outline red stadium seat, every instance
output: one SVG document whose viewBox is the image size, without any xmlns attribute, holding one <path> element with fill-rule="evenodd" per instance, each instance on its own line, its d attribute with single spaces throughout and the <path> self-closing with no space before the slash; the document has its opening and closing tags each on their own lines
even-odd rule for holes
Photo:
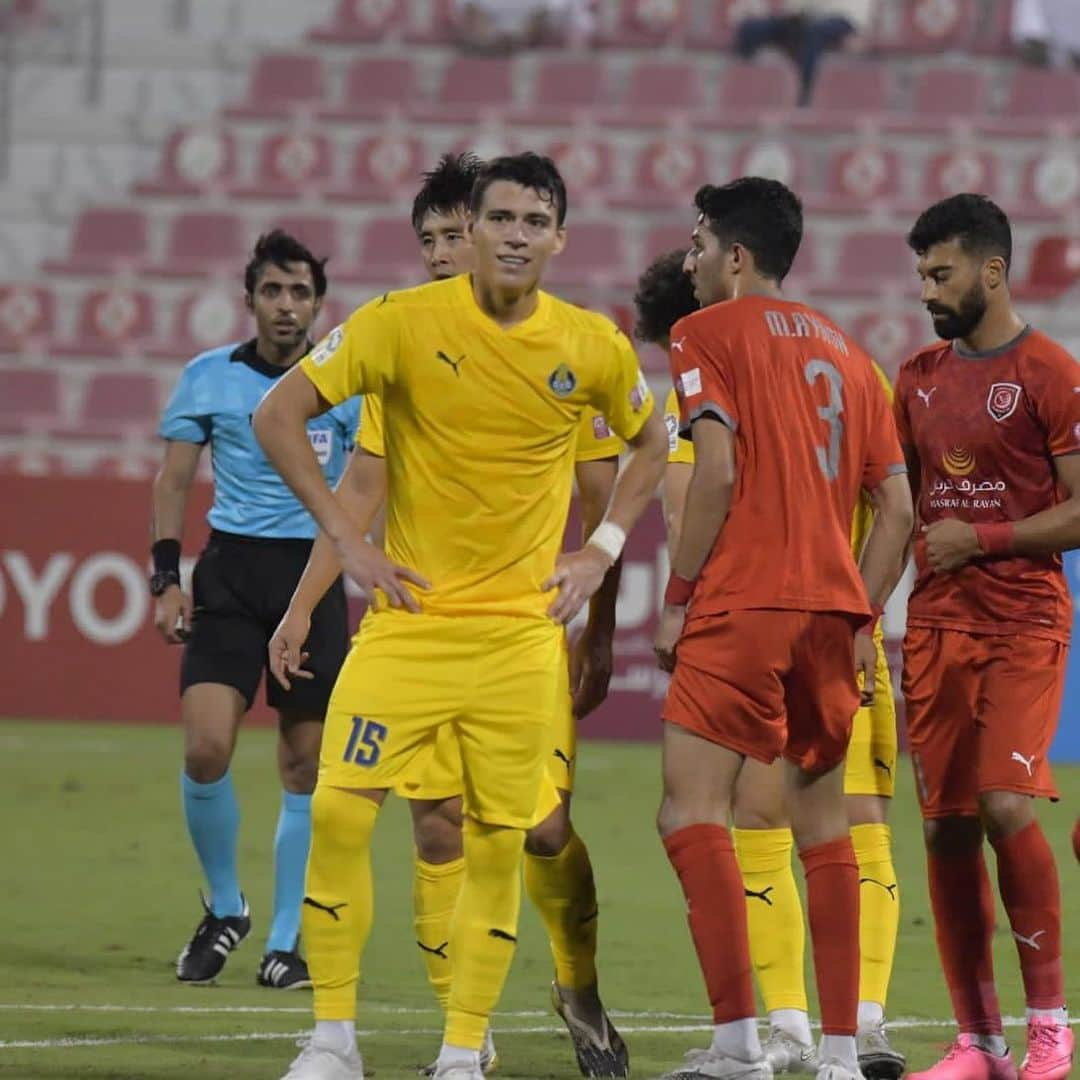
<svg viewBox="0 0 1080 1080">
<path fill-rule="evenodd" d="M 826 58 L 823 62 L 814 88 L 812 104 L 791 117 L 791 125 L 801 129 L 847 130 L 862 117 L 875 121 L 887 111 L 890 103 L 889 66 L 868 60 L 843 60 Z"/>
<path fill-rule="evenodd" d="M 320 111 L 320 118 L 331 121 L 351 122 L 376 119 L 405 110 L 419 99 L 419 92 L 415 68 L 411 59 L 401 56 L 363 56 L 353 59 L 346 70 L 342 103 Z"/>
<path fill-rule="evenodd" d="M 804 233 L 799 247 L 785 283 L 790 295 L 797 297 L 804 292 L 816 278 L 820 276 L 820 258 L 818 246 L 813 233 Z"/>
<path fill-rule="evenodd" d="M 113 273 L 134 268 L 146 257 L 148 246 L 148 224 L 144 211 L 137 209 L 85 209 L 76 221 L 70 252 L 67 259 L 45 263 L 44 270 L 54 273 L 89 274 Z"/>
<path fill-rule="evenodd" d="M 280 228 L 298 239 L 319 259 L 326 258 L 335 264 L 344 258 L 345 246 L 342 242 L 342 235 L 345 231 L 340 221 L 330 216 L 311 214 L 309 215 L 287 215 L 274 218 L 267 223 L 268 228 Z"/>
<path fill-rule="evenodd" d="M 1080 111 L 1080 73 L 1063 69 L 1037 69 L 1021 65 L 1014 72 L 1002 116 L 984 120 L 979 126 L 981 131 L 990 134 L 1046 136 L 1048 122 L 1074 124 Z"/>
<path fill-rule="evenodd" d="M 836 296 L 874 295 L 888 291 L 894 297 L 898 288 L 904 288 L 906 292 L 914 292 L 916 279 L 913 270 L 913 257 L 904 240 L 902 233 L 896 230 L 878 231 L 853 231 L 843 239 L 832 273 L 827 279 L 817 279 L 814 288 L 815 293 Z"/>
<path fill-rule="evenodd" d="M 309 36 L 313 41 L 325 44 L 360 43 L 377 42 L 404 23 L 407 5 L 399 0 L 339 0 L 331 19 L 310 31 Z"/>
<path fill-rule="evenodd" d="M 616 20 L 613 26 L 600 34 L 598 44 L 620 48 L 653 48 L 681 40 L 685 22 L 688 0 L 621 0 L 615 7 Z"/>
<path fill-rule="evenodd" d="M 704 144 L 690 139 L 671 137 L 656 141 L 643 149 L 638 156 L 630 194 L 611 198 L 611 205 L 633 209 L 669 209 L 675 206 L 689 206 L 694 192 L 709 179 L 708 158 Z"/>
<path fill-rule="evenodd" d="M 51 291 L 41 286 L 21 285 L 0 285 L 0 354 L 17 354 L 32 351 L 53 334 L 55 322 L 55 300 Z"/>
<path fill-rule="evenodd" d="M 532 105 L 512 110 L 507 119 L 512 123 L 551 127 L 571 124 L 586 110 L 603 104 L 607 99 L 607 74 L 603 63 L 593 56 L 584 59 L 565 57 L 539 58 L 536 82 L 531 95 Z"/>
<path fill-rule="evenodd" d="M 934 335 L 928 317 L 913 313 L 875 307 L 859 315 L 852 321 L 851 336 L 883 369 L 893 382 L 901 364 L 923 345 L 933 339 Z"/>
<path fill-rule="evenodd" d="M 8 435 L 29 433 L 49 428 L 59 420 L 61 400 L 60 395 L 60 376 L 56 371 L 22 368 L 0 369 L 0 434 Z"/>
<path fill-rule="evenodd" d="M 161 195 L 173 197 L 194 197 L 217 189 L 234 179 L 236 165 L 235 144 L 231 133 L 212 129 L 191 128 L 174 131 L 167 141 L 161 166 L 156 178 L 135 184 L 135 193 L 141 195 Z"/>
<path fill-rule="evenodd" d="M 575 284 L 588 285 L 594 282 L 616 277 L 624 265 L 622 244 L 625 232 L 612 222 L 575 224 L 568 229 L 566 248 L 548 264 L 548 277 L 553 284 Z"/>
<path fill-rule="evenodd" d="M 910 208 L 916 212 L 935 202 L 952 195 L 964 192 L 980 192 L 996 198 L 1000 185 L 1000 163 L 997 157 L 990 151 L 968 146 L 962 146 L 938 152 L 927 160 L 923 171 L 920 200 Z"/>
<path fill-rule="evenodd" d="M 183 363 L 204 351 L 231 343 L 246 340 L 254 335 L 253 319 L 235 290 L 221 290 L 202 288 L 182 297 L 176 308 L 167 335 L 145 350 L 150 359 Z"/>
<path fill-rule="evenodd" d="M 406 215 L 398 214 L 392 216 L 378 217 L 369 221 L 361 232 L 358 264 L 335 274 L 335 282 L 343 279 L 350 282 L 388 287 L 399 287 L 405 284 L 416 284 L 423 278 L 417 238 Z"/>
<path fill-rule="evenodd" d="M 106 372 L 94 375 L 85 390 L 78 425 L 61 433 L 101 438 L 123 436 L 147 435 L 154 430 L 159 418 L 161 399 L 159 382 L 155 375 L 142 372 Z"/>
<path fill-rule="evenodd" d="M 245 229 L 239 217 L 226 211 L 192 211 L 178 214 L 171 223 L 164 262 L 148 268 L 148 272 L 164 277 L 204 276 L 208 273 L 238 272 L 243 263 L 248 247 Z"/>
<path fill-rule="evenodd" d="M 413 113 L 420 121 L 474 124 L 487 113 L 499 113 L 514 105 L 513 81 L 511 75 L 511 61 L 506 59 L 469 56 L 459 56 L 451 60 L 444 70 L 439 91 L 435 98 L 436 104 L 423 104 L 415 107 Z"/>
<path fill-rule="evenodd" d="M 1057 146 L 1051 143 L 1028 161 L 1023 170 L 1019 203 L 1009 207 L 1014 217 L 1057 219 L 1074 211 L 1080 206 L 1080 157 L 1071 146 Z"/>
<path fill-rule="evenodd" d="M 1036 243 L 1032 256 L 1026 283 L 1018 292 L 1021 297 L 1033 299 L 1053 299 L 1074 286 L 1080 279 L 1080 236 L 1053 235 L 1043 237 Z"/>
<path fill-rule="evenodd" d="M 684 221 L 677 221 L 652 227 L 645 232 L 643 250 L 645 261 L 650 261 L 673 250 L 688 250 L 691 245 L 691 235 L 693 228 L 692 211 L 688 210 Z"/>
<path fill-rule="evenodd" d="M 423 147 L 416 137 L 390 131 L 384 134 L 366 137 L 355 147 L 351 159 L 348 180 L 344 185 L 330 189 L 326 194 L 330 200 L 380 203 L 403 197 L 412 197 L 421 173 L 430 164 L 424 160 Z"/>
<path fill-rule="evenodd" d="M 332 170 L 332 151 L 329 139 L 322 133 L 295 132 L 286 134 L 275 134 L 264 139 L 259 150 L 255 183 L 236 185 L 230 193 L 236 197 L 248 199 L 289 199 L 315 195 L 330 182 Z"/>
<path fill-rule="evenodd" d="M 883 38 L 878 34 L 878 42 L 892 51 L 936 54 L 949 49 L 968 49 L 974 40 L 978 17 L 973 0 L 908 0 L 902 5 L 889 5 L 885 15 L 891 16 L 896 26 L 895 33 Z"/>
<path fill-rule="evenodd" d="M 759 0 L 751 6 L 744 0 L 691 0 L 691 8 L 688 18 L 689 25 L 685 38 L 685 45 L 690 49 L 727 50 L 732 45 L 737 27 L 744 18 L 750 15 L 777 14 L 783 10 L 784 0 Z"/>
<path fill-rule="evenodd" d="M 823 196 L 811 197 L 806 201 L 814 209 L 836 214 L 863 214 L 877 204 L 887 203 L 896 197 L 900 187 L 900 162 L 897 150 L 875 143 L 867 143 L 840 150 L 833 155 L 828 164 L 827 189 Z"/>
<path fill-rule="evenodd" d="M 791 187 L 798 189 L 809 170 L 804 150 L 791 139 L 777 138 L 758 138 L 743 144 L 736 152 L 732 172 L 732 176 L 762 176 L 780 181 Z"/>
<path fill-rule="evenodd" d="M 798 97 L 798 81 L 793 66 L 785 61 L 764 60 L 755 62 L 728 61 L 721 70 L 716 109 L 708 111 L 702 119 L 702 126 L 712 129 L 730 130 L 734 128 L 760 128 L 763 113 L 780 112 L 795 108 Z"/>
<path fill-rule="evenodd" d="M 637 128 L 649 125 L 668 125 L 675 115 L 701 108 L 705 101 L 700 71 L 696 65 L 685 61 L 661 61 L 645 60 L 638 63 L 631 71 L 626 92 L 615 109 L 602 111 L 602 119 L 606 122 Z"/>
<path fill-rule="evenodd" d="M 916 75 L 910 115 L 889 117 L 888 129 L 900 132 L 921 132 L 934 133 L 956 127 L 970 126 L 973 119 L 985 115 L 989 107 L 989 84 L 986 74 L 972 63 L 967 64 L 928 68 Z"/>
<path fill-rule="evenodd" d="M 573 192 L 575 201 L 580 198 L 598 194 L 602 195 L 612 187 L 615 167 L 613 147 L 607 142 L 582 136 L 550 146 L 546 151 L 557 164 L 569 190 Z"/>
<path fill-rule="evenodd" d="M 115 357 L 133 353 L 153 335 L 154 309 L 151 297 L 145 291 L 118 286 L 92 290 L 83 297 L 80 307 L 75 338 L 67 341 L 53 342 L 50 348 L 53 355 L 69 357 Z"/>
<path fill-rule="evenodd" d="M 325 79 L 321 59 L 309 53 L 275 53 L 259 56 L 254 63 L 246 98 L 243 102 L 226 109 L 224 114 L 231 119 L 278 119 L 310 113 L 323 103 Z"/>
</svg>

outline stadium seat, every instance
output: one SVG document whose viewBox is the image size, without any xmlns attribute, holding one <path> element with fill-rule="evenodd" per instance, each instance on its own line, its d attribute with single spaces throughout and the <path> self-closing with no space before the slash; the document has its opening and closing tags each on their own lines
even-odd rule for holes
<svg viewBox="0 0 1080 1080">
<path fill-rule="evenodd" d="M 399 0 L 338 0 L 331 18 L 310 31 L 309 37 L 312 41 L 324 44 L 374 43 L 380 41 L 389 33 L 401 27 L 404 22 L 407 5 Z"/>
<path fill-rule="evenodd" d="M 756 62 L 728 61 L 720 71 L 716 108 L 704 111 L 698 124 L 708 130 L 758 129 L 762 126 L 763 114 L 782 113 L 795 107 L 798 99 L 798 81 L 793 66 L 785 61 L 763 59 Z"/>
<path fill-rule="evenodd" d="M 324 74 L 321 58 L 310 53 L 273 53 L 260 55 L 253 64 L 246 100 L 224 110 L 229 119 L 250 120 L 282 119 L 313 112 L 324 102 Z"/>
<path fill-rule="evenodd" d="M 49 428 L 59 420 L 60 408 L 60 376 L 56 371 L 24 368 L 0 368 L 0 434 L 5 435 L 27 434 Z"/>
<path fill-rule="evenodd" d="M 979 125 L 979 130 L 988 135 L 1019 135 L 1046 136 L 1048 122 L 1074 123 L 1080 113 L 1080 73 L 1065 69 L 1039 69 L 1020 65 L 1014 72 L 1001 116 L 984 118 Z"/>
<path fill-rule="evenodd" d="M 809 196 L 806 201 L 808 206 L 815 210 L 840 215 L 863 214 L 876 206 L 893 200 L 899 192 L 901 170 L 899 156 L 895 149 L 875 142 L 841 149 L 832 155 L 827 167 L 827 187 L 823 194 Z"/>
<path fill-rule="evenodd" d="M 459 56 L 452 59 L 444 70 L 435 103 L 420 103 L 413 107 L 412 114 L 417 121 L 435 123 L 461 123 L 474 125 L 487 114 L 500 113 L 514 104 L 511 59 L 468 56 Z"/>
<path fill-rule="evenodd" d="M 643 254 L 645 263 L 673 250 L 688 250 L 691 245 L 691 234 L 693 230 L 693 213 L 689 208 L 685 215 L 685 221 L 676 221 L 651 227 L 645 233 L 643 243 Z M 630 275 L 636 281 L 636 275 Z"/>
<path fill-rule="evenodd" d="M 586 110 L 602 105 L 607 101 L 607 72 L 604 64 L 595 57 L 581 58 L 569 56 L 550 58 L 539 57 L 535 84 L 531 94 L 533 104 L 511 110 L 507 117 L 509 123 L 547 127 L 568 126 L 578 121 Z"/>
<path fill-rule="evenodd" d="M 919 313 L 877 308 L 876 304 L 873 309 L 860 314 L 851 322 L 851 336 L 883 369 L 894 382 L 900 365 L 918 349 L 933 340 L 934 334 L 928 317 Z"/>
<path fill-rule="evenodd" d="M 605 199 L 614 183 L 615 169 L 615 154 L 612 145 L 605 140 L 581 136 L 565 141 L 556 142 L 546 148 L 546 153 L 555 161 L 574 200 L 599 196 Z"/>
<path fill-rule="evenodd" d="M 233 273 L 238 275 L 243 265 L 247 248 L 246 231 L 239 217 L 227 211 L 194 211 L 177 214 L 170 224 L 165 257 L 163 261 L 147 268 L 147 272 L 163 277 L 203 277 L 209 274 Z"/>
<path fill-rule="evenodd" d="M 981 192 L 996 198 L 1000 188 L 1000 163 L 998 157 L 990 151 L 972 146 L 957 146 L 934 154 L 926 161 L 922 172 L 920 195 L 916 202 L 905 207 L 916 214 L 931 204 L 954 194 L 973 191 Z"/>
<path fill-rule="evenodd" d="M 240 296 L 242 288 L 220 290 L 204 287 L 183 296 L 176 307 L 166 336 L 158 340 L 146 349 L 146 355 L 153 360 L 171 362 L 184 362 L 207 350 L 231 343 L 246 340 L 254 335 L 254 323 Z"/>
<path fill-rule="evenodd" d="M 44 287 L 33 285 L 0 285 L 0 354 L 18 354 L 34 349 L 38 342 L 43 342 L 55 332 L 55 299 L 52 292 Z"/>
<path fill-rule="evenodd" d="M 99 357 L 108 358 L 134 354 L 152 337 L 154 326 L 154 305 L 150 296 L 146 291 L 118 286 L 92 290 L 85 294 L 80 305 L 75 336 L 69 340 L 51 342 L 50 351 L 53 355 L 64 357 Z"/>
<path fill-rule="evenodd" d="M 849 232 L 843 239 L 831 273 L 827 278 L 817 277 L 814 284 L 814 294 L 835 297 L 875 295 L 887 292 L 894 297 L 901 289 L 906 293 L 914 292 L 916 279 L 913 270 L 913 257 L 900 230 L 866 231 Z"/>
<path fill-rule="evenodd" d="M 335 265 L 345 257 L 346 245 L 341 241 L 346 230 L 341 221 L 329 215 L 307 214 L 276 216 L 267 221 L 266 228 L 280 228 L 298 239 L 318 258 L 327 258 Z"/>
<path fill-rule="evenodd" d="M 173 132 L 167 140 L 161 165 L 156 178 L 134 184 L 135 194 L 146 196 L 195 197 L 217 189 L 233 180 L 236 162 L 235 143 L 231 132 L 211 129 L 190 128 Z"/>
<path fill-rule="evenodd" d="M 705 96 L 698 66 L 684 61 L 664 61 L 644 60 L 637 63 L 630 73 L 626 91 L 614 108 L 599 111 L 601 122 L 625 127 L 666 126 L 677 116 L 687 111 L 693 112 L 704 106 Z"/>
<path fill-rule="evenodd" d="M 327 121 L 354 122 L 378 119 L 395 112 L 401 112 L 418 100 L 420 94 L 413 60 L 404 56 L 360 56 L 351 61 L 345 73 L 343 97 L 340 103 L 320 111 L 320 118 Z"/>
<path fill-rule="evenodd" d="M 254 182 L 235 185 L 230 193 L 237 198 L 278 200 L 317 196 L 330 181 L 332 170 L 332 149 L 328 137 L 320 132 L 307 133 L 300 131 L 284 134 L 276 134 L 266 137 L 260 145 Z"/>
<path fill-rule="evenodd" d="M 894 31 L 884 37 L 879 31 L 875 36 L 876 43 L 892 52 L 905 52 L 925 54 L 937 54 L 950 49 L 967 49 L 974 40 L 978 16 L 974 0 L 906 0 L 904 4 L 887 5 L 883 16 L 892 20 Z"/>
<path fill-rule="evenodd" d="M 802 296 L 821 275 L 821 265 L 819 248 L 814 233 L 805 232 L 788 275 L 785 281 L 785 287 L 791 296 L 798 298 Z"/>
<path fill-rule="evenodd" d="M 383 203 L 399 198 L 413 196 L 419 175 L 432 164 L 425 160 L 422 144 L 415 136 L 388 131 L 384 134 L 366 137 L 357 144 L 352 153 L 347 181 L 328 190 L 325 194 L 331 201 Z"/>
<path fill-rule="evenodd" d="M 796 141 L 778 136 L 774 137 L 756 138 L 741 145 L 735 153 L 731 176 L 762 176 L 780 181 L 798 190 L 810 171 L 804 150 Z"/>
<path fill-rule="evenodd" d="M 910 113 L 890 116 L 887 121 L 888 130 L 896 132 L 934 134 L 952 128 L 968 126 L 977 118 L 985 114 L 989 107 L 989 83 L 986 73 L 971 63 L 926 68 L 915 76 Z"/>
<path fill-rule="evenodd" d="M 791 126 L 799 130 L 850 131 L 853 124 L 864 118 L 873 122 L 888 110 L 890 103 L 890 67 L 871 60 L 843 60 L 826 58 L 823 62 L 815 85 L 811 105 L 798 111 L 790 119 Z"/>
<path fill-rule="evenodd" d="M 126 208 L 107 209 L 97 208 L 82 211 L 76 222 L 69 255 L 66 259 L 46 262 L 44 269 L 50 273 L 73 274 L 92 274 L 113 273 L 134 268 L 146 257 L 148 249 L 148 223 L 143 210 Z"/>
<path fill-rule="evenodd" d="M 597 45 L 619 48 L 658 48 L 682 39 L 688 0 L 621 0 L 611 8 L 615 17 L 611 26 L 603 28 L 597 38 Z"/>
<path fill-rule="evenodd" d="M 1074 147 L 1050 142 L 1027 161 L 1023 168 L 1019 200 L 1009 206 L 1013 218 L 1056 219 L 1074 212 L 1080 207 L 1080 157 Z"/>
<path fill-rule="evenodd" d="M 688 25 L 684 40 L 687 48 L 714 51 L 727 51 L 732 45 L 738 24 L 747 16 L 775 13 L 783 10 L 783 0 L 757 0 L 752 5 L 743 0 L 688 0 L 690 7 L 687 18 Z"/>
<path fill-rule="evenodd" d="M 638 155 L 630 192 L 622 196 L 613 196 L 609 201 L 612 206 L 637 210 L 668 209 L 678 206 L 690 206 L 694 191 L 709 180 L 708 156 L 704 144 L 691 139 L 671 137 L 658 140 L 645 147 Z"/>
<path fill-rule="evenodd" d="M 358 263 L 335 273 L 335 286 L 340 281 L 357 284 L 390 287 L 399 287 L 405 284 L 416 284 L 422 276 L 417 240 L 407 216 L 403 214 L 370 219 L 361 231 Z"/>
<path fill-rule="evenodd" d="M 159 382 L 155 375 L 143 372 L 104 372 L 92 376 L 85 390 L 78 423 L 69 427 L 61 426 L 58 430 L 60 434 L 75 437 L 107 438 L 146 435 L 154 431 L 159 420 L 161 397 Z"/>
<path fill-rule="evenodd" d="M 568 230 L 566 248 L 548 264 L 548 278 L 553 285 L 568 284 L 588 285 L 596 281 L 615 278 L 624 267 L 623 246 L 625 231 L 611 222 L 575 224 Z"/>
<path fill-rule="evenodd" d="M 1013 291 L 1020 299 L 1047 300 L 1056 298 L 1080 281 L 1080 235 L 1050 235 L 1038 239 L 1033 251 L 1026 280 L 1020 288 L 1014 286 Z"/>
</svg>

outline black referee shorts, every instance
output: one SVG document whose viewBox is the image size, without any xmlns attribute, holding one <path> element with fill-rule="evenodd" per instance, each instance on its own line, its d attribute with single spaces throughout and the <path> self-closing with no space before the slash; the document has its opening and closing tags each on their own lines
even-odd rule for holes
<svg viewBox="0 0 1080 1080">
<path fill-rule="evenodd" d="M 292 689 L 286 692 L 268 672 L 268 642 L 285 612 L 312 548 L 311 540 L 249 538 L 214 530 L 194 569 L 192 629 L 184 648 L 180 678 L 181 693 L 196 683 L 217 683 L 233 687 L 243 696 L 248 709 L 252 706 L 261 676 L 266 672 L 266 701 L 271 708 L 323 717 L 348 648 L 348 620 L 343 580 L 339 576 L 312 614 L 310 633 L 304 648 L 310 655 L 304 667 L 314 673 L 314 679 L 292 679 Z"/>
</svg>

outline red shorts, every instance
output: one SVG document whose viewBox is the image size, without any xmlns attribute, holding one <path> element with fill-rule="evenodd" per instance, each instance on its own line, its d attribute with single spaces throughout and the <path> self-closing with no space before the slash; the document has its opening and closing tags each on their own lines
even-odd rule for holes
<svg viewBox="0 0 1080 1080">
<path fill-rule="evenodd" d="M 689 619 L 677 646 L 675 669 L 663 710 L 663 719 L 720 745 L 768 764 L 781 755 L 810 772 L 826 772 L 844 759 L 859 698 L 854 671 L 852 618 L 841 613 L 770 610 L 743 610 Z"/>
<path fill-rule="evenodd" d="M 924 818 L 977 813 L 980 792 L 999 790 L 1057 799 L 1057 794 L 1047 757 L 1056 730 L 1064 687 L 1067 645 L 1032 636 L 972 634 L 948 629 L 909 627 L 903 646 L 903 691 L 906 703 L 906 721 L 919 800 Z"/>
</svg>

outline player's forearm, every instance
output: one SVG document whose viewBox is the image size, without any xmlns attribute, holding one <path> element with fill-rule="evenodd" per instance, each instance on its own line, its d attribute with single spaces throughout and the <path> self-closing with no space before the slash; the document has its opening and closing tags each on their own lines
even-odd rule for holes
<svg viewBox="0 0 1080 1080">
<path fill-rule="evenodd" d="M 618 475 L 618 458 L 578 464 L 577 471 L 581 533 L 581 544 L 585 544 L 596 528 L 604 519 Z M 594 593 L 589 602 L 588 626 L 591 631 L 610 634 L 614 632 L 616 619 L 616 607 L 622 568 L 621 555 L 607 571 L 599 589 Z"/>
<path fill-rule="evenodd" d="M 874 506 L 874 519 L 860 559 L 860 569 L 868 597 L 872 606 L 883 607 L 899 581 L 908 557 L 914 525 L 914 509 L 907 474 L 894 474 L 881 482 L 871 493 Z"/>
<path fill-rule="evenodd" d="M 672 573 L 691 582 L 697 578 L 714 547 L 730 508 L 733 491 L 733 483 L 709 475 L 705 470 L 695 467 L 687 492 L 686 503 L 678 536 L 678 545 L 672 557 Z"/>
<path fill-rule="evenodd" d="M 617 525 L 629 533 L 650 504 L 661 481 L 667 457 L 667 433 L 662 421 L 656 413 L 650 416 L 637 439 L 633 443 L 615 482 L 613 494 L 604 519 Z"/>
<path fill-rule="evenodd" d="M 159 472 L 155 478 L 152 489 L 151 543 L 166 539 L 174 539 L 179 541 L 182 537 L 189 488 L 188 484 L 181 484 L 163 472 Z"/>
<path fill-rule="evenodd" d="M 1016 522 L 1013 527 L 1011 550 L 1015 554 L 1034 557 L 1044 557 L 1070 550 L 1080 548 L 1080 497 L 1074 496 L 1053 507 Z"/>
<path fill-rule="evenodd" d="M 662 489 L 662 508 L 666 531 L 669 557 L 673 558 L 678 546 L 683 514 L 685 510 L 687 490 L 693 466 L 683 462 L 669 463 L 666 467 Z"/>
</svg>

